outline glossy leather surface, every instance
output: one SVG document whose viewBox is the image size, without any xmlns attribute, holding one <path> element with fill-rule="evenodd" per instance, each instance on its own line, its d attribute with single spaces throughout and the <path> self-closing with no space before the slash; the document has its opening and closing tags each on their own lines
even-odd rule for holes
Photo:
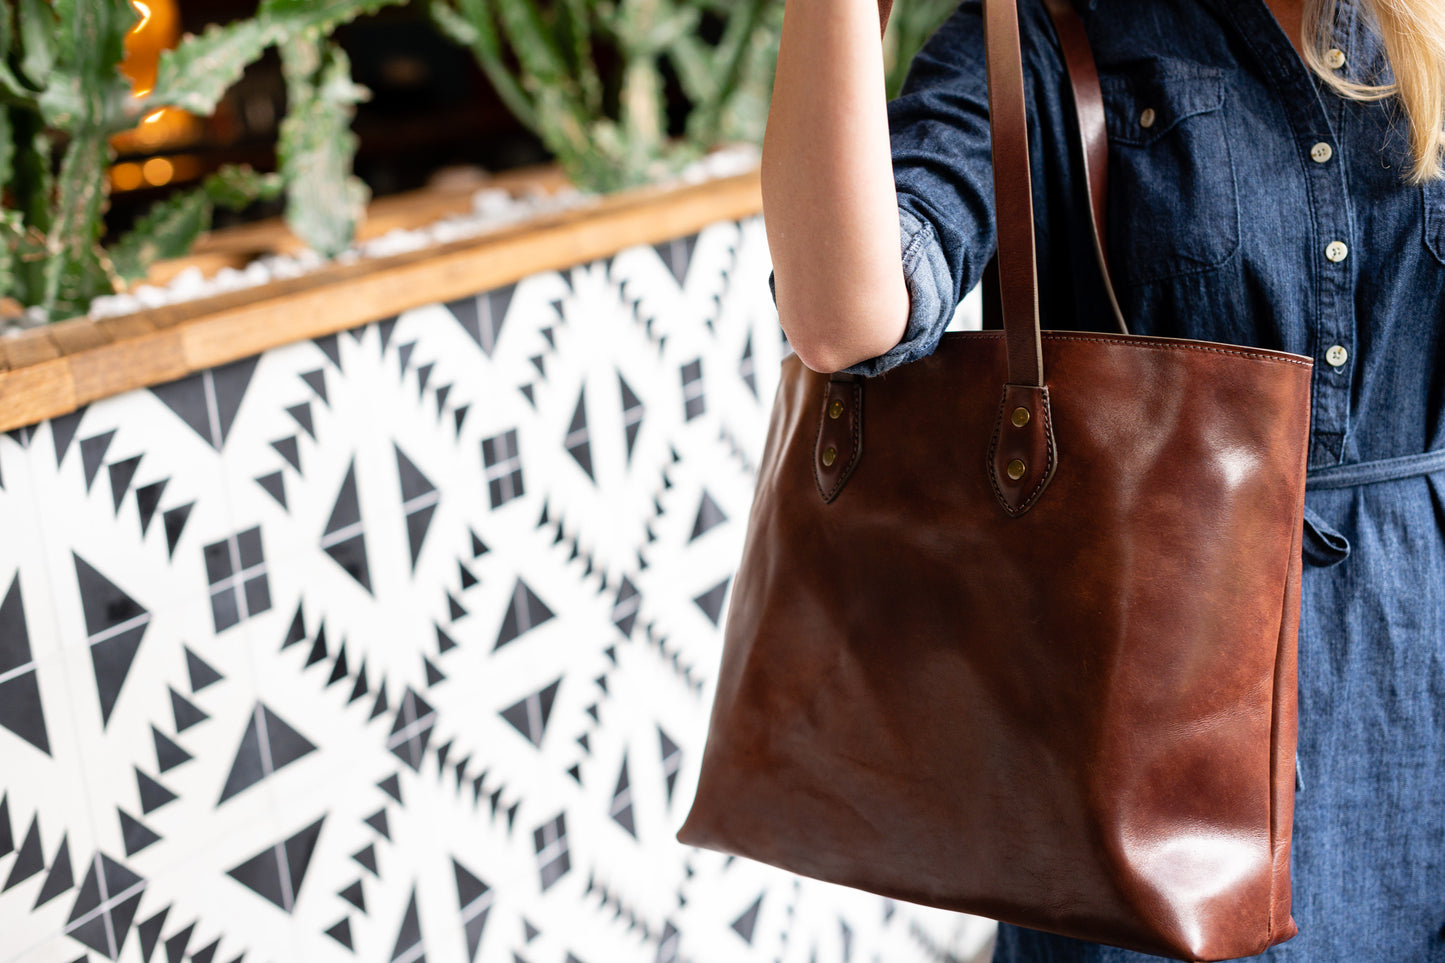
<svg viewBox="0 0 1445 963">
<path fill-rule="evenodd" d="M 833 384 L 791 358 L 785 363 L 743 558 L 731 600 L 724 653 L 696 802 L 679 838 L 839 883 L 1074 936 L 1186 959 L 1220 959 L 1252 954 L 1291 935 L 1288 870 L 1295 718 L 1294 658 L 1310 365 L 1296 356 L 1169 340 L 1059 332 L 1042 340 L 1059 466 L 1031 510 L 1014 518 L 998 502 L 987 465 L 1007 366 L 1000 332 L 947 334 L 935 355 L 865 384 L 864 455 L 833 502 L 820 499 L 814 473 L 819 408 Z"/>
</svg>

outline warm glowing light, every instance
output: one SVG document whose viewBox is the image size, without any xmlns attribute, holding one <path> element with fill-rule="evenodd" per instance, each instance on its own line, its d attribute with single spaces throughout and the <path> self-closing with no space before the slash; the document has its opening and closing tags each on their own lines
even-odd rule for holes
<svg viewBox="0 0 1445 963">
<path fill-rule="evenodd" d="M 140 19 L 131 27 L 130 33 L 137 33 L 143 30 L 151 19 L 152 13 L 150 6 L 140 0 L 131 0 L 132 5 L 140 16 Z"/>
<path fill-rule="evenodd" d="M 139 188 L 143 182 L 142 170 L 140 165 L 131 161 L 114 165 L 110 172 L 112 187 L 118 191 L 130 191 Z"/>
<path fill-rule="evenodd" d="M 160 108 L 147 115 L 142 121 L 143 124 L 150 124 L 155 123 L 162 119 L 167 112 L 167 108 Z"/>
<path fill-rule="evenodd" d="M 161 157 L 156 157 L 146 161 L 142 167 L 142 172 L 145 182 L 152 186 L 162 186 L 169 183 L 174 175 L 174 167 L 168 159 Z"/>
</svg>

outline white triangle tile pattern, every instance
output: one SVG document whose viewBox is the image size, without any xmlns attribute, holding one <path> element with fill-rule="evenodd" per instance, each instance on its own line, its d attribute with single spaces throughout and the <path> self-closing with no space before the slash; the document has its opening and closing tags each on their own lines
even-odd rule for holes
<svg viewBox="0 0 1445 963">
<path fill-rule="evenodd" d="M 986 932 L 981 922 L 899 904 L 681 846 L 672 838 L 693 792 L 721 639 L 717 624 L 741 541 L 782 345 L 765 281 L 769 261 L 760 220 L 745 220 L 477 296 L 296 345 L 0 437 L 0 961 L 439 961 L 622 963 L 903 963 L 966 958 Z"/>
</svg>

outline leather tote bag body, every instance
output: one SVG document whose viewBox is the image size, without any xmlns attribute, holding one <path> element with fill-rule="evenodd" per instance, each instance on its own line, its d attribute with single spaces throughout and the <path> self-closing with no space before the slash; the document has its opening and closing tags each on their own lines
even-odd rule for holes
<svg viewBox="0 0 1445 963">
<path fill-rule="evenodd" d="M 985 2 L 1004 331 L 947 333 L 934 355 L 873 379 L 813 373 L 793 357 L 784 362 L 745 544 L 726 623 L 724 650 L 695 802 L 678 838 L 834 883 L 1067 935 L 1191 961 L 1250 956 L 1292 936 L 1289 869 L 1296 721 L 1296 644 L 1311 361 L 1282 352 L 1185 340 L 1039 329 L 1017 16 L 1014 0 Z M 1086 156 L 1104 143 L 1095 95 L 1077 96 Z"/>
</svg>

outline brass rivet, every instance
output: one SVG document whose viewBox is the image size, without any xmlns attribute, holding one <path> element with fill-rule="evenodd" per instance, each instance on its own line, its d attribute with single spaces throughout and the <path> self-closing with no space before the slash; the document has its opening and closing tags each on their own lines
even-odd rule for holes
<svg viewBox="0 0 1445 963">
<path fill-rule="evenodd" d="M 832 466 L 836 460 L 837 454 L 836 448 L 830 446 L 823 451 L 822 456 L 822 461 L 825 466 Z"/>
<path fill-rule="evenodd" d="M 1022 428 L 1027 425 L 1031 417 L 1030 411 L 1026 408 L 1021 406 L 1015 408 L 1012 414 L 1012 424 L 1016 427 Z"/>
<path fill-rule="evenodd" d="M 844 410 L 844 405 L 842 401 L 838 400 L 833 400 L 828 409 L 828 414 L 831 419 L 838 419 L 842 414 Z"/>
<path fill-rule="evenodd" d="M 1023 477 L 1026 471 L 1026 466 L 1024 462 L 1018 459 L 1014 459 L 1007 465 L 1007 474 L 1010 479 L 1016 481 Z"/>
</svg>

